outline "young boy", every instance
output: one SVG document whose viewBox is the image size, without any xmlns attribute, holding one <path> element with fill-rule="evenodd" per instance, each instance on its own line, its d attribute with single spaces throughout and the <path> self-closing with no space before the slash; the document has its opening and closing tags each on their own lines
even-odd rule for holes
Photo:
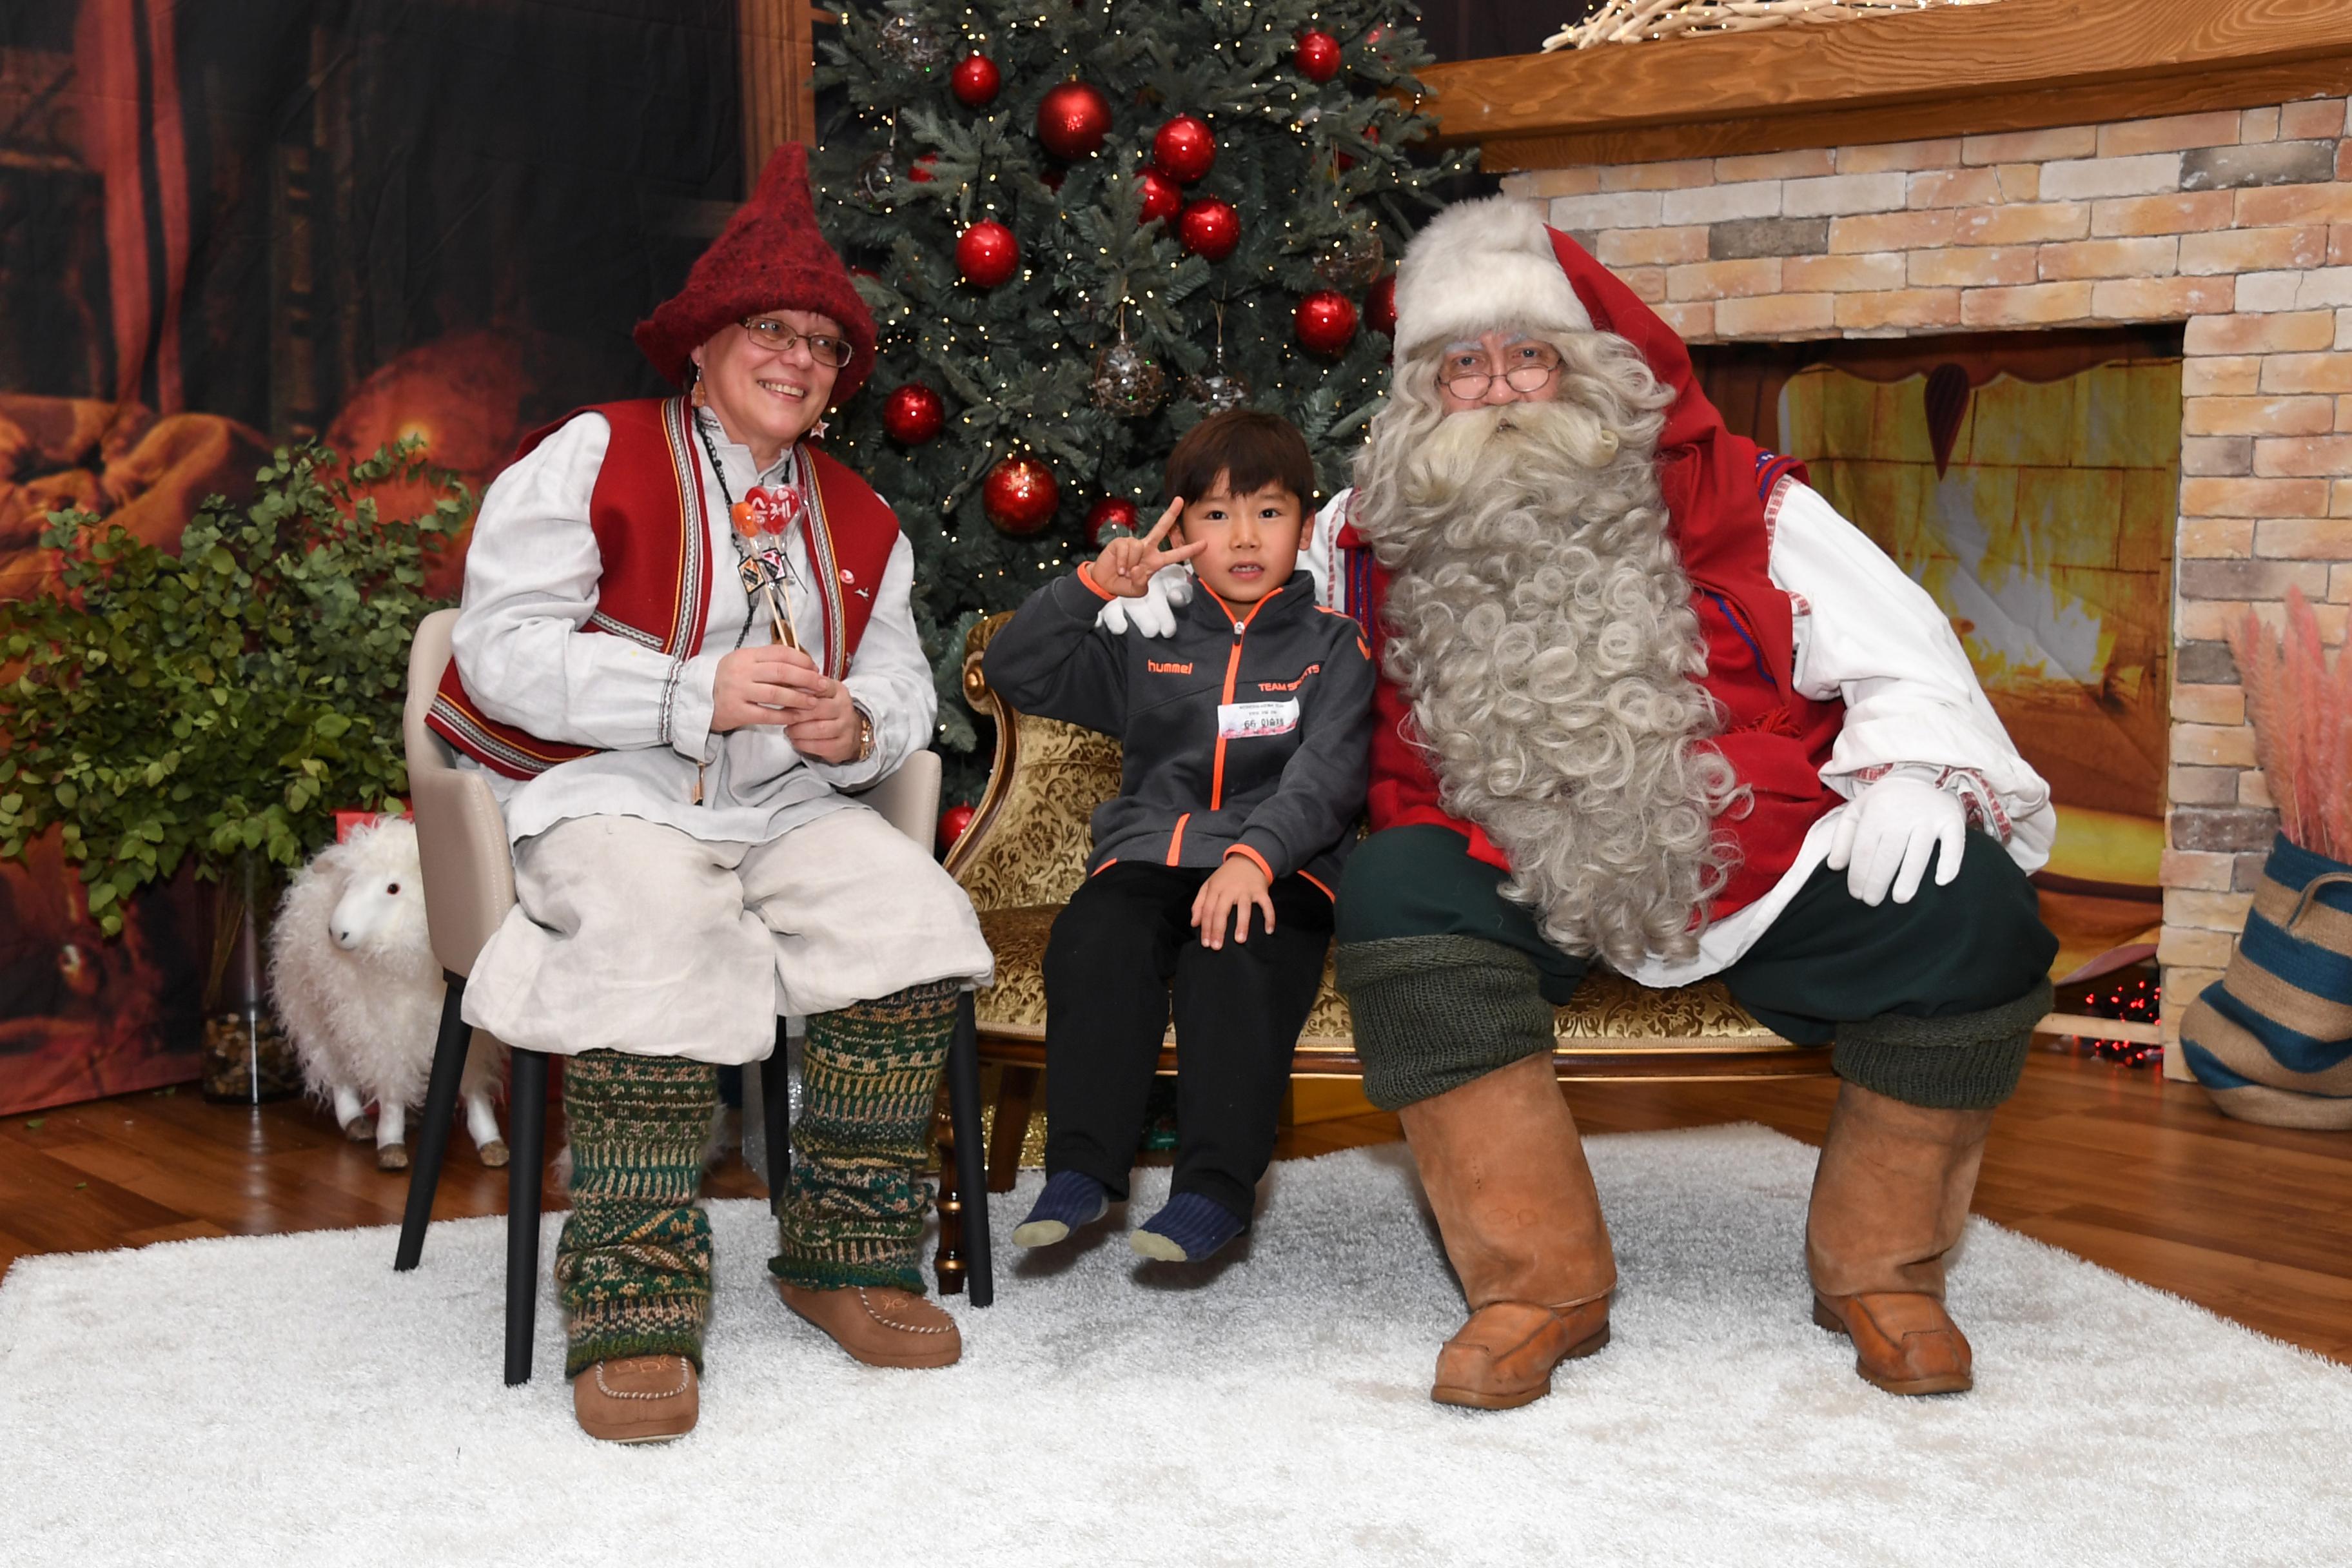
<svg viewBox="0 0 2352 1568">
<path fill-rule="evenodd" d="M 1036 592 L 987 648 L 987 681 L 1015 708 L 1112 733 L 1123 742 L 1122 792 L 1095 811 L 1089 875 L 1054 925 L 1043 966 L 1047 995 L 1047 1184 L 1014 1241 L 1027 1247 L 1053 1244 L 1124 1199 L 1172 998 L 1179 1052 L 1179 1145 L 1170 1203 L 1129 1237 L 1136 1252 L 1170 1262 L 1205 1259 L 1246 1227 L 1272 1148 L 1293 1048 L 1318 990 L 1332 927 L 1331 895 L 1364 798 L 1374 668 L 1354 621 L 1319 607 L 1311 577 L 1296 564 L 1315 474 L 1304 438 L 1279 416 L 1241 409 L 1206 418 L 1178 442 L 1165 467 L 1171 506 L 1147 536 L 1112 541 L 1096 561 Z M 1121 635 L 1097 626 L 1105 601 L 1140 597 L 1154 570 L 1188 561 L 1200 585 L 1167 639 Z"/>
</svg>

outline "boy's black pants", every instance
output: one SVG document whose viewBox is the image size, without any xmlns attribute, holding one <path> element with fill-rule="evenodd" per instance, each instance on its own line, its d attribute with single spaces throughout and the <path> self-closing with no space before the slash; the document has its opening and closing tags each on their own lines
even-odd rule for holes
<svg viewBox="0 0 2352 1568">
<path fill-rule="evenodd" d="M 1171 1191 L 1198 1193 L 1246 1221 L 1254 1210 L 1255 1185 L 1270 1160 L 1295 1045 L 1318 989 L 1333 921 L 1331 902 L 1311 881 L 1293 874 L 1272 885 L 1276 931 L 1265 931 L 1263 911 L 1252 907 L 1249 939 L 1236 942 L 1230 922 L 1223 949 L 1205 949 L 1189 917 L 1207 869 L 1114 862 L 1082 885 L 1055 922 L 1043 963 L 1047 1000 L 1047 1171 L 1075 1170 L 1092 1176 L 1122 1201 L 1143 1127 L 1146 1101 L 1172 1005 L 1178 1045 L 1178 1152 Z"/>
</svg>

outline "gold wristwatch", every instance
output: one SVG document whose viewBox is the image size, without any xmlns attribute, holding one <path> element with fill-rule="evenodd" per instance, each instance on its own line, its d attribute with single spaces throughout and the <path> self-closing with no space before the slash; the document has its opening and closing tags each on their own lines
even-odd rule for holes
<svg viewBox="0 0 2352 1568">
<path fill-rule="evenodd" d="M 871 760 L 875 751 L 875 732 L 872 720 L 862 707 L 853 704 L 859 721 L 858 748 L 854 761 L 861 763 Z"/>
</svg>

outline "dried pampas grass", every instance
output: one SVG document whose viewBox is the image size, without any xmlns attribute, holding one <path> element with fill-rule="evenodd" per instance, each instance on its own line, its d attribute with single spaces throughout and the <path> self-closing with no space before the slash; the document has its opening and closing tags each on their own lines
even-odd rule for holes
<svg viewBox="0 0 2352 1568">
<path fill-rule="evenodd" d="M 2238 666 L 2259 760 L 2281 817 L 2281 829 L 2293 844 L 2339 861 L 2352 861 L 2352 657 L 2339 650 L 2331 670 L 2323 650 L 2315 615 L 2298 589 L 2288 590 L 2284 634 L 2274 637 L 2252 610 L 2227 632 Z"/>
<path fill-rule="evenodd" d="M 1585 22 L 1570 26 L 1545 41 L 1545 50 L 1590 47 L 1600 44 L 1649 41 L 1684 36 L 1760 30 L 1799 22 L 1832 23 L 1939 6 L 1995 4 L 1998 0 L 1612 0 Z"/>
</svg>

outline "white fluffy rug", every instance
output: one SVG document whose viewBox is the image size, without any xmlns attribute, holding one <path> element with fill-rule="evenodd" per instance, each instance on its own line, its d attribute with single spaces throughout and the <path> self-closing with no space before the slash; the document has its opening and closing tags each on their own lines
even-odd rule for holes
<svg viewBox="0 0 2352 1568">
<path fill-rule="evenodd" d="M 1979 1221 L 1955 1271 L 1954 1309 L 1977 1344 L 1980 1383 L 1970 1397 L 1902 1401 L 1860 1384 L 1844 1344 L 1810 1325 L 1799 1246 L 1812 1152 L 1753 1126 L 1591 1140 L 1623 1275 L 1610 1349 L 1561 1373 L 1553 1397 L 1513 1414 L 1457 1413 L 1425 1398 L 1433 1353 L 1461 1313 L 1402 1146 L 1278 1165 L 1255 1236 L 1234 1259 L 1191 1269 L 1140 1263 L 1108 1223 L 1057 1269 L 1003 1249 L 997 1306 L 961 1314 L 967 1358 L 945 1373 L 858 1368 L 782 1310 L 763 1284 L 770 1225 L 757 1202 L 715 1204 L 719 1279 L 700 1430 L 680 1444 L 625 1450 L 593 1444 L 572 1425 L 554 1310 L 543 1281 L 539 1377 L 518 1391 L 499 1384 L 501 1220 L 436 1225 L 420 1272 L 393 1275 L 391 1229 L 192 1242 L 18 1262 L 0 1291 L 0 1559 L 13 1564 L 2326 1564 L 2352 1552 L 2352 1373 Z M 1034 1193 L 1034 1174 L 994 1210 L 1002 1238 Z M 1165 1170 L 1143 1173 L 1139 1205 L 1165 1192 Z"/>
</svg>

